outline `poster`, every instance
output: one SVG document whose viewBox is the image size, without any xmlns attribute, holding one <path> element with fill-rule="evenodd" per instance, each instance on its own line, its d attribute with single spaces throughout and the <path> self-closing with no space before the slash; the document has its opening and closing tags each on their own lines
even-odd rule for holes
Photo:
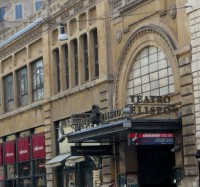
<svg viewBox="0 0 200 187">
<path fill-rule="evenodd" d="M 126 187 L 126 175 L 120 175 L 119 178 L 119 187 Z"/>
<path fill-rule="evenodd" d="M 138 187 L 138 178 L 136 173 L 131 173 L 127 174 L 127 187 Z"/>
</svg>

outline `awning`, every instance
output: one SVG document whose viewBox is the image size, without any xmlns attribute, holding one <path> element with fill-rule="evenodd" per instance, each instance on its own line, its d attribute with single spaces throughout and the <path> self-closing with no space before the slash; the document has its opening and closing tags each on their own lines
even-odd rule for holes
<svg viewBox="0 0 200 187">
<path fill-rule="evenodd" d="M 71 166 L 75 164 L 76 163 L 80 162 L 85 161 L 85 157 L 81 156 L 72 156 L 68 158 L 65 163 L 66 166 Z"/>
<path fill-rule="evenodd" d="M 156 133 L 168 132 L 166 133 L 170 132 L 172 133 L 180 130 L 181 128 L 181 120 L 179 119 L 133 119 L 129 120 L 120 120 L 108 123 L 102 124 L 98 126 L 90 128 L 84 129 L 74 132 L 70 133 L 66 135 L 68 140 L 68 142 L 72 143 L 92 141 L 102 141 L 103 139 L 113 141 L 113 136 L 115 137 L 115 141 L 119 138 L 123 136 L 123 138 L 127 139 L 127 133 L 133 132 L 138 133 L 140 132 L 145 133 L 158 132 Z M 129 122 L 130 126 L 126 127 L 124 124 L 126 123 Z"/>
<path fill-rule="evenodd" d="M 69 153 L 65 154 L 61 154 L 48 161 L 45 165 L 46 168 L 51 167 L 53 167 L 60 166 L 62 161 L 68 158 L 68 156 L 69 158 L 71 154 Z"/>
</svg>

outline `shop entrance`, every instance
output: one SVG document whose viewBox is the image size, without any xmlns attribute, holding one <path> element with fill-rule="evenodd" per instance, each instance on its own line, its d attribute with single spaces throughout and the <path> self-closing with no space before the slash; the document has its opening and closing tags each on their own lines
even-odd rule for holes
<svg viewBox="0 0 200 187">
<path fill-rule="evenodd" d="M 153 145 L 155 146 L 149 145 L 143 145 L 141 146 L 137 146 L 138 158 L 138 174 L 140 187 L 175 187 L 176 185 L 172 183 L 173 179 L 172 181 L 173 168 L 175 164 L 175 157 L 174 153 L 169 150 L 171 150 L 173 146 L 171 145 Z"/>
</svg>

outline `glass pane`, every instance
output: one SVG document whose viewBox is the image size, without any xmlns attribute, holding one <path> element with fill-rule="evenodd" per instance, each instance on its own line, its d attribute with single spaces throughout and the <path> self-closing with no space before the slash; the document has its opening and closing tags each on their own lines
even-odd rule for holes
<svg viewBox="0 0 200 187">
<path fill-rule="evenodd" d="M 16 169 L 15 164 L 10 164 L 12 165 L 7 165 L 7 178 L 9 179 L 16 178 Z"/>
<path fill-rule="evenodd" d="M 148 57 L 143 57 L 145 58 L 141 59 L 141 66 L 144 67 L 142 66 L 147 66 L 148 64 Z"/>
<path fill-rule="evenodd" d="M 24 163 L 19 163 L 19 176 L 22 177 L 26 176 L 30 176 L 30 171 L 31 169 L 30 162 L 22 162 Z"/>
<path fill-rule="evenodd" d="M 133 78 L 136 78 L 140 76 L 140 69 L 135 69 L 137 70 L 134 70 L 132 74 L 133 74 Z"/>
<path fill-rule="evenodd" d="M 29 179 L 21 179 L 20 182 L 20 187 L 31 187 L 31 180 Z"/>
<path fill-rule="evenodd" d="M 134 79 L 134 87 L 139 86 L 141 83 L 141 78 L 136 78 L 138 79 Z"/>
<path fill-rule="evenodd" d="M 34 187 L 46 187 L 46 178 L 44 177 L 39 177 L 35 178 L 34 183 L 35 181 Z"/>
<path fill-rule="evenodd" d="M 15 6 L 15 18 L 17 19 L 21 19 L 22 17 L 22 5 L 20 4 L 16 5 Z"/>
<path fill-rule="evenodd" d="M 35 174 L 37 175 L 41 174 L 45 174 L 46 173 L 45 164 L 45 159 L 38 159 L 34 161 L 35 163 Z"/>
</svg>

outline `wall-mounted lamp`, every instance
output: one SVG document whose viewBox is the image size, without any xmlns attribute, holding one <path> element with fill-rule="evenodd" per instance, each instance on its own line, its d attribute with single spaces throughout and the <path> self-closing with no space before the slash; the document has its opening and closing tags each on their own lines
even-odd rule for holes
<svg viewBox="0 0 200 187">
<path fill-rule="evenodd" d="M 61 143 L 65 140 L 66 136 L 66 135 L 63 128 L 63 121 L 60 121 L 59 126 L 59 132 L 61 135 L 58 139 L 57 141 L 60 143 Z"/>
<path fill-rule="evenodd" d="M 65 29 L 64 24 L 60 24 L 59 31 L 58 40 L 60 41 L 67 40 L 68 39 L 68 35 L 65 33 Z"/>
<path fill-rule="evenodd" d="M 175 152 L 181 149 L 181 145 L 179 144 L 175 144 L 173 148 L 169 151 L 174 152 Z"/>
<path fill-rule="evenodd" d="M 122 111 L 122 117 L 129 119 L 131 116 L 131 112 L 132 114 L 131 108 L 129 106 L 125 107 Z"/>
</svg>

